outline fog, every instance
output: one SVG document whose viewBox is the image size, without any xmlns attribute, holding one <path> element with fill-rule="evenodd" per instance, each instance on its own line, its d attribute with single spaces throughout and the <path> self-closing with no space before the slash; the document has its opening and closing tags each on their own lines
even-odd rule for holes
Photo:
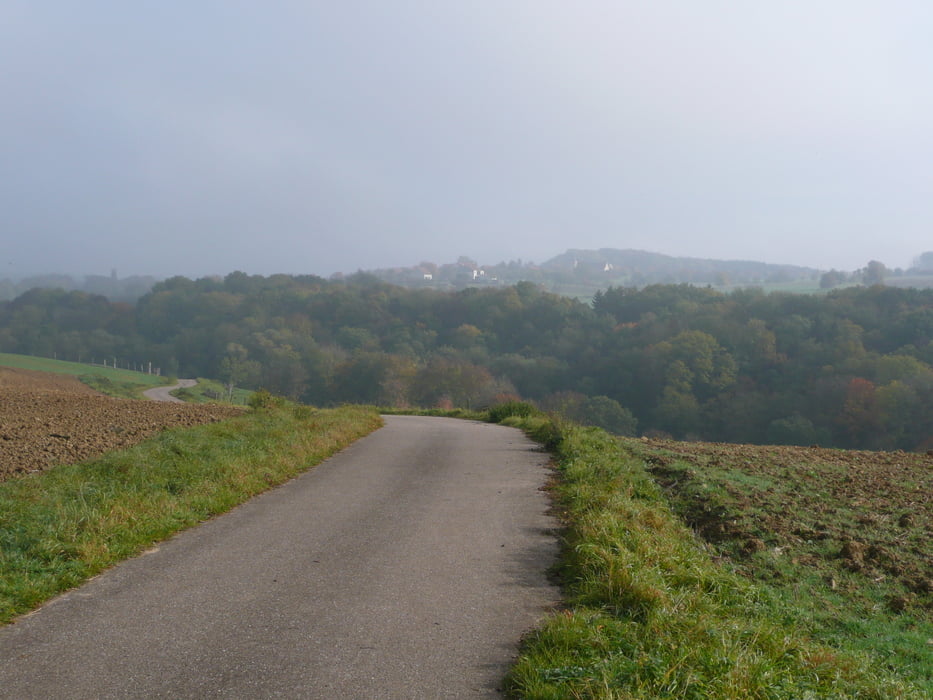
<svg viewBox="0 0 933 700">
<path fill-rule="evenodd" d="M 45 273 L 199 276 L 241 270 L 256 274 L 345 272 L 469 256 L 484 264 L 514 259 L 542 261 L 569 248 L 636 248 L 674 255 L 787 263 L 852 270 L 876 258 L 891 267 L 907 267 L 915 255 L 933 248 L 930 164 L 933 160 L 933 6 L 920 2 L 651 2 L 364 2 L 41 3 L 7 0 L 0 8 L 0 277 Z"/>
</svg>

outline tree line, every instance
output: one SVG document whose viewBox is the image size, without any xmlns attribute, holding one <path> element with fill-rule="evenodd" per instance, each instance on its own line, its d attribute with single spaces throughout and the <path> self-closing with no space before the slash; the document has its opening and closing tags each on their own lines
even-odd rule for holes
<svg viewBox="0 0 933 700">
<path fill-rule="evenodd" d="M 157 284 L 135 304 L 109 302 L 105 297 L 72 290 L 34 289 L 0 305 L 0 351 L 82 360 L 117 356 L 160 366 L 164 374 L 221 378 L 231 386 L 258 387 L 320 406 L 349 402 L 396 406 L 485 406 L 496 401 L 521 398 L 622 434 L 667 435 L 682 439 L 912 450 L 933 448 L 933 291 L 860 286 L 817 295 L 781 294 L 745 288 L 728 294 L 690 285 L 653 285 L 642 288 L 615 287 L 596 294 L 591 304 L 547 293 L 529 281 L 502 288 L 471 288 L 453 292 L 397 287 L 364 273 L 334 281 L 312 276 L 252 276 L 236 271 L 223 278 L 172 278 Z"/>
</svg>

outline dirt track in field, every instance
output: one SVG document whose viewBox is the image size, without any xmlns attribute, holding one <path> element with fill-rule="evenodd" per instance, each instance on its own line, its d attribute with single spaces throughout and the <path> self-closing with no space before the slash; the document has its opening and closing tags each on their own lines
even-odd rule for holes
<svg viewBox="0 0 933 700">
<path fill-rule="evenodd" d="M 130 447 L 167 428 L 198 425 L 217 421 L 241 413 L 242 409 L 219 405 L 171 404 L 110 398 L 97 393 L 71 376 L 0 367 L 0 481 L 20 475 L 43 470 L 56 465 L 83 461 L 112 450 Z"/>
</svg>

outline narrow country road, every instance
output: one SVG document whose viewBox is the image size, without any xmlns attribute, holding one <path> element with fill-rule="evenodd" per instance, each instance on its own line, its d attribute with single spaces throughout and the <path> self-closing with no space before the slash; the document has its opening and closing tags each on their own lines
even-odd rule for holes
<svg viewBox="0 0 933 700">
<path fill-rule="evenodd" d="M 144 391 L 142 394 L 151 400 L 166 402 L 184 402 L 173 395 L 169 392 L 182 388 L 189 388 L 197 385 L 197 380 L 193 379 L 179 379 L 177 384 L 170 386 L 163 386 L 150 389 Z"/>
<path fill-rule="evenodd" d="M 517 430 L 500 426 L 442 418 L 388 417 L 386 426 L 300 477 L 167 542 L 149 554 L 124 563 L 0 631 L 0 698 L 238 698 L 417 699 L 500 697 L 499 686 L 524 632 L 532 628 L 559 595 L 544 576 L 558 549 L 543 487 L 547 476 L 547 456 Z"/>
</svg>

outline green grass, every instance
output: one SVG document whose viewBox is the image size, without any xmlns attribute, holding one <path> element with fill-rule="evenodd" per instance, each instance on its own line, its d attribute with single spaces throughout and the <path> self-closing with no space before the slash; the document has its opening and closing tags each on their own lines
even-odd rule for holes
<svg viewBox="0 0 933 700">
<path fill-rule="evenodd" d="M 733 285 L 729 284 L 725 285 L 717 285 L 712 288 L 723 293 L 730 293 L 734 291 L 752 288 L 759 289 L 765 294 L 776 293 L 815 294 L 825 293 L 827 291 L 820 288 L 818 280 L 796 280 L 791 282 L 766 282 L 755 284 L 750 283 Z"/>
<path fill-rule="evenodd" d="M 0 366 L 74 376 L 89 387 L 105 395 L 121 398 L 141 399 L 143 391 L 155 387 L 175 383 L 175 378 L 148 374 L 129 370 L 29 356 L 0 353 Z M 199 403 L 232 403 L 236 405 L 246 405 L 253 392 L 245 389 L 235 388 L 231 400 L 227 401 L 227 391 L 223 384 L 214 380 L 199 378 L 196 387 L 176 390 L 173 394 L 186 402 Z"/>
<path fill-rule="evenodd" d="M 437 417 L 448 417 L 469 420 L 488 421 L 488 411 L 484 410 L 456 408 L 451 409 L 433 408 L 424 409 L 416 408 L 379 407 L 379 413 L 386 415 L 411 415 Z"/>
<path fill-rule="evenodd" d="M 231 403 L 237 405 L 246 405 L 254 392 L 250 390 L 235 387 L 232 396 L 228 398 L 228 392 L 225 385 L 217 381 L 198 377 L 195 387 L 179 389 L 171 393 L 175 396 L 189 403 Z"/>
<path fill-rule="evenodd" d="M 901 287 L 912 287 L 922 289 L 933 288 L 933 275 L 918 275 L 912 276 L 906 275 L 902 277 L 888 277 L 885 281 L 886 286 Z"/>
<path fill-rule="evenodd" d="M 259 493 L 300 473 L 381 425 L 381 419 L 373 409 L 354 407 L 317 411 L 307 406 L 288 406 L 252 411 L 236 418 L 191 429 L 165 431 L 157 437 L 128 450 L 109 453 L 99 459 L 0 483 L 0 623 L 6 622 L 122 560 L 179 531 L 225 511 Z"/>
<path fill-rule="evenodd" d="M 173 379 L 166 377 L 128 370 L 53 359 L 4 353 L 0 353 L 0 366 L 74 376 L 84 383 L 105 394 L 125 398 L 141 398 L 142 390 L 171 383 Z"/>
<path fill-rule="evenodd" d="M 842 652 L 812 640 L 807 629 L 781 616 L 786 608 L 765 589 L 749 581 L 727 565 L 714 562 L 710 551 L 674 513 L 642 462 L 602 430 L 555 423 L 545 416 L 533 415 L 526 418 L 509 417 L 503 422 L 522 427 L 534 438 L 552 447 L 558 461 L 559 482 L 555 487 L 555 506 L 566 526 L 562 558 L 558 568 L 566 605 L 526 639 L 520 656 L 506 682 L 513 697 L 544 699 L 592 698 L 927 698 L 926 691 L 868 653 Z"/>
<path fill-rule="evenodd" d="M 82 383 L 104 395 L 118 398 L 135 399 L 142 399 L 144 391 L 153 387 L 148 384 L 142 384 L 136 381 L 115 380 L 101 374 L 84 374 L 77 377 Z M 159 385 L 165 383 L 160 381 Z"/>
<path fill-rule="evenodd" d="M 673 509 L 705 538 L 717 556 L 728 558 L 733 567 L 766 591 L 778 616 L 822 643 L 867 656 L 923 688 L 933 698 L 933 571 L 929 541 L 930 509 L 926 495 L 933 491 L 933 473 L 928 456 L 902 453 L 878 453 L 744 446 L 622 440 L 628 449 L 646 461 L 665 486 L 664 492 Z"/>
</svg>

